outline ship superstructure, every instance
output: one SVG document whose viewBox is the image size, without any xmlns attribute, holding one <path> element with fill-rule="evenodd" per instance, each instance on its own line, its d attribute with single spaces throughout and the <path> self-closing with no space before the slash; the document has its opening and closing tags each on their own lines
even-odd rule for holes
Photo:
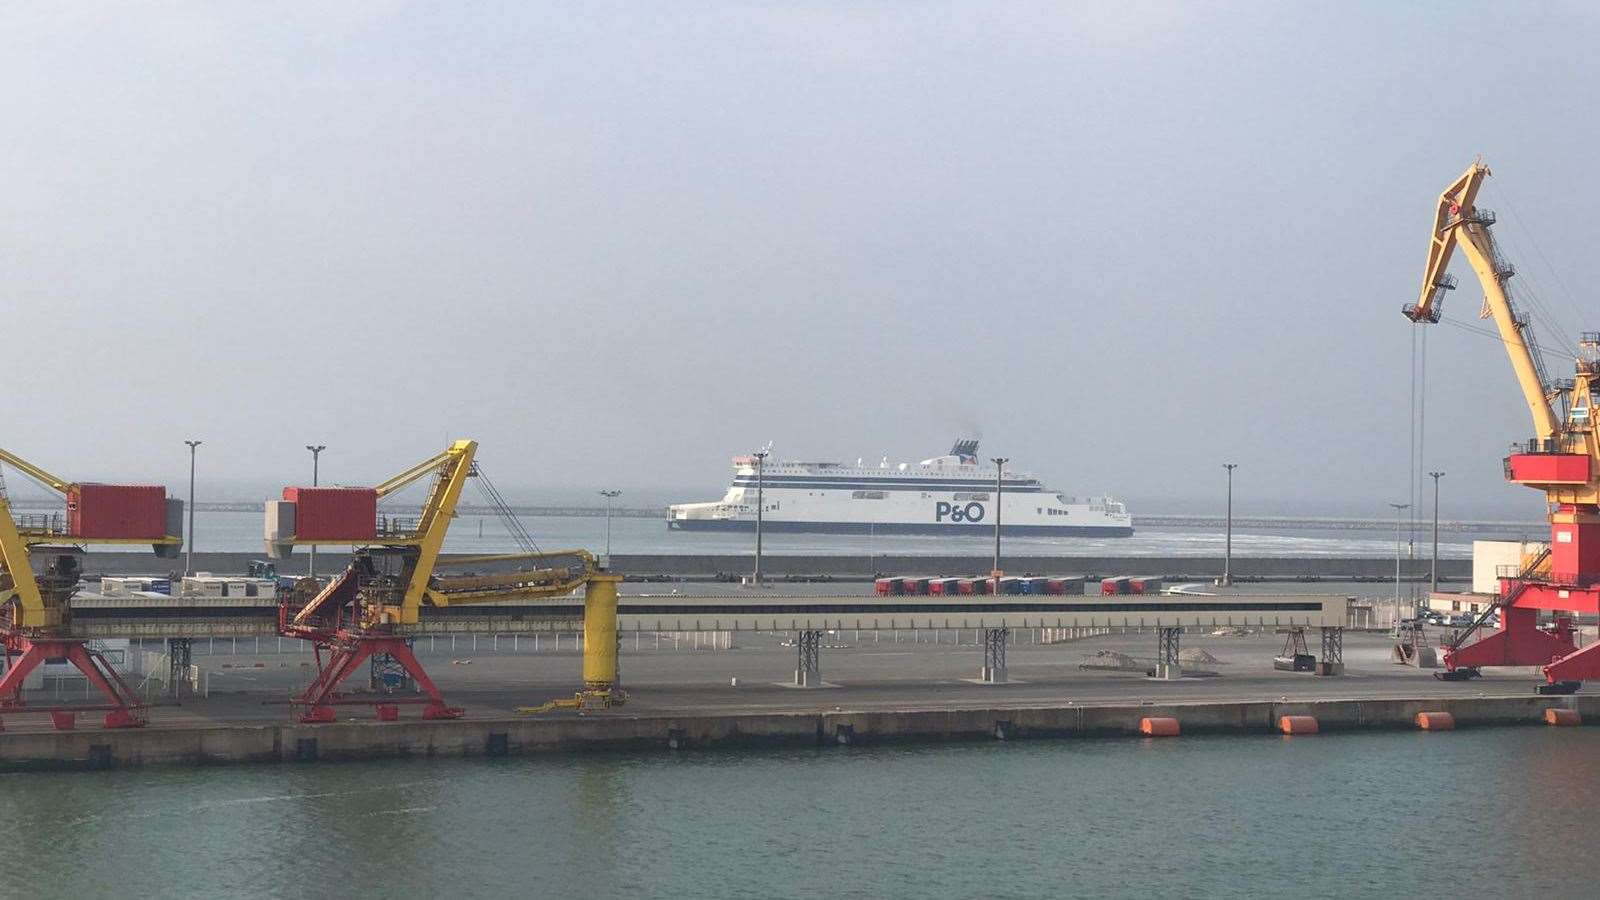
<svg viewBox="0 0 1600 900">
<path fill-rule="evenodd" d="M 754 456 L 734 457 L 732 483 L 720 501 L 674 504 L 668 508 L 668 527 L 685 530 L 745 530 L 755 528 L 759 479 L 764 530 L 827 533 L 933 534 L 992 534 L 996 509 L 996 467 L 979 458 L 977 440 L 958 440 L 948 454 L 914 463 L 880 464 L 794 461 L 761 462 Z M 1002 533 L 1071 536 L 1126 537 L 1133 533 L 1131 518 L 1122 503 L 1109 497 L 1077 498 L 1050 490 L 1036 476 L 1007 469 L 1000 490 Z"/>
</svg>

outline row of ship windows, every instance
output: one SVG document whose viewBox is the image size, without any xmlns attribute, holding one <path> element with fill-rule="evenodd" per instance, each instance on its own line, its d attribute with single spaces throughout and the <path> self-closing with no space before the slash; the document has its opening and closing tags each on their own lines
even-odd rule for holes
<svg viewBox="0 0 1600 900">
<path fill-rule="evenodd" d="M 852 492 L 852 499 L 861 500 L 880 500 L 887 499 L 888 492 L 877 490 L 858 490 Z M 958 502 L 981 501 L 990 501 L 990 495 L 986 493 L 954 493 L 953 500 Z M 931 497 L 931 493 L 923 492 L 920 497 L 927 499 Z M 809 492 L 810 496 L 819 496 L 814 492 Z"/>
</svg>

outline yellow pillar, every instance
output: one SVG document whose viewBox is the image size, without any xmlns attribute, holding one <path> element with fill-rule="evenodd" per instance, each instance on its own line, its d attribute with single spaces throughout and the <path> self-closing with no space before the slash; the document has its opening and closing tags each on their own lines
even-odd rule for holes
<svg viewBox="0 0 1600 900">
<path fill-rule="evenodd" d="M 613 688 L 617 681 L 618 599 L 618 586 L 623 576 L 608 573 L 592 576 L 587 585 L 585 601 L 583 674 L 586 690 L 607 691 Z"/>
</svg>

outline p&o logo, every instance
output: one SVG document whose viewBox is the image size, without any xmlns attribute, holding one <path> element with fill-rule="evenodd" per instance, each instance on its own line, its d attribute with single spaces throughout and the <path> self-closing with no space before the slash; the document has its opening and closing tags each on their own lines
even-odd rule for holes
<svg viewBox="0 0 1600 900">
<path fill-rule="evenodd" d="M 971 502 L 963 504 L 940 501 L 935 504 L 935 522 L 972 523 L 982 522 L 986 514 L 985 507 L 980 502 Z"/>
</svg>

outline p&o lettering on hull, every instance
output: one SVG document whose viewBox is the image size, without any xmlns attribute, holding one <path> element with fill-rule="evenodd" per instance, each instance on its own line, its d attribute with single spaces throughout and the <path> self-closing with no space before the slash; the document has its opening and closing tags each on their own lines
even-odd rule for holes
<svg viewBox="0 0 1600 900">
<path fill-rule="evenodd" d="M 982 521 L 986 514 L 984 504 L 977 502 L 969 502 L 965 504 L 940 501 L 935 504 L 934 515 L 936 522 L 969 523 L 977 523 Z"/>
</svg>

